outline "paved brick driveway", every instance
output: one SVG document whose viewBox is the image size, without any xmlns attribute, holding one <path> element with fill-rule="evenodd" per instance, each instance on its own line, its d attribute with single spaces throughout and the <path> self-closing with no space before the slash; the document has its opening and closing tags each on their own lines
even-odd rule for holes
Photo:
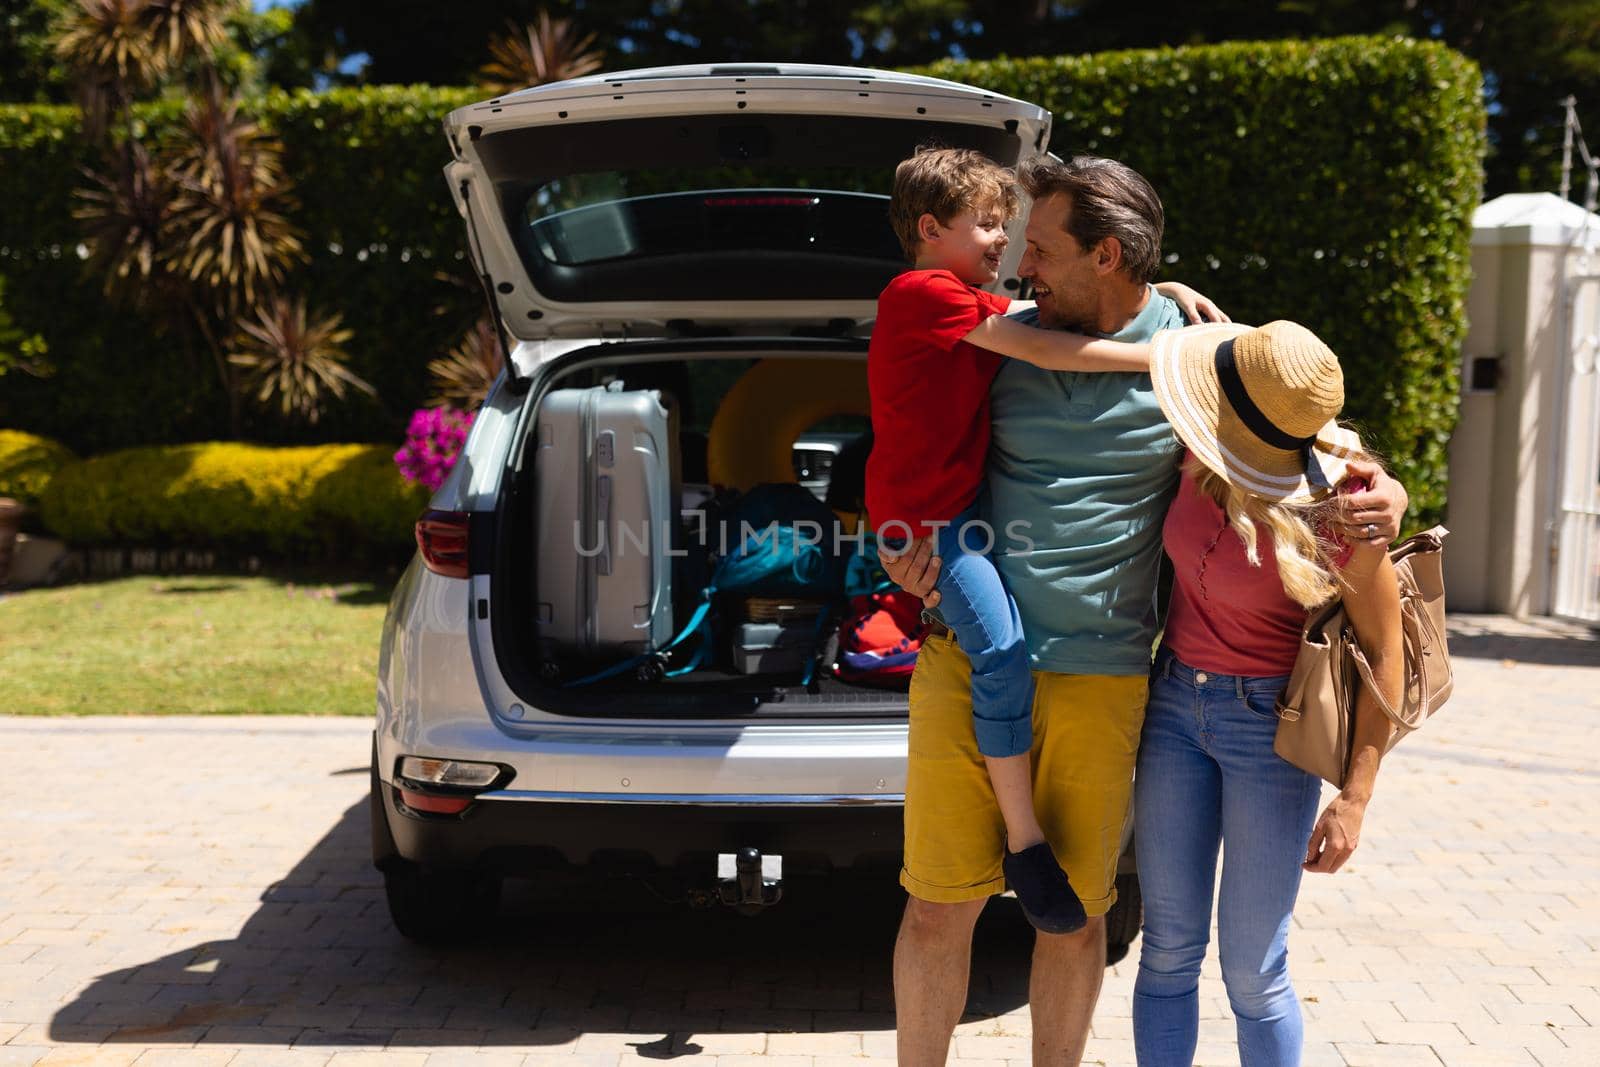
<svg viewBox="0 0 1600 1067">
<path fill-rule="evenodd" d="M 887 960 L 900 900 L 892 887 L 798 899 L 758 921 L 665 908 L 634 892 L 606 900 L 552 901 L 514 888 L 495 944 L 446 952 L 413 948 L 390 930 L 366 849 L 367 723 L 310 719 L 1 719 L 0 1063 L 191 1064 L 608 1064 L 641 1059 L 822 1067 L 890 1062 L 893 1052 Z M 1437 724 L 1402 747 L 1386 768 L 1361 851 L 1346 874 L 1307 881 L 1290 946 L 1308 1018 L 1308 1065 L 1600 1065 L 1600 640 L 1557 628 L 1457 619 L 1458 695 Z M 1012 906 L 992 906 L 980 927 L 971 1012 L 955 1040 L 958 1063 L 1025 1063 L 1029 1027 L 1023 991 L 1028 932 Z M 1131 959 L 1108 972 L 1088 1060 L 1130 1064 Z M 1213 957 L 1204 985 L 1201 1064 L 1236 1063 L 1231 1027 Z"/>
</svg>

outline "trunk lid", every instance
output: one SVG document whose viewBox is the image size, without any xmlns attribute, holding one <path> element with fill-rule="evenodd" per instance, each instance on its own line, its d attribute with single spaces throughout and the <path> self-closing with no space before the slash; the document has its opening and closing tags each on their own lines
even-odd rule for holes
<svg viewBox="0 0 1600 1067">
<path fill-rule="evenodd" d="M 469 231 L 469 247 L 506 330 L 517 339 L 754 334 L 849 334 L 868 330 L 881 287 L 905 266 L 887 219 L 887 195 L 895 165 L 923 143 L 976 148 L 1008 166 L 1040 153 L 1049 140 L 1050 114 L 1034 105 L 954 82 L 867 69 L 780 64 L 673 67 L 587 77 L 513 93 L 453 111 L 444 122 L 454 158 L 445 173 Z M 996 288 L 1014 288 L 1023 244 L 1019 219 Z"/>
</svg>

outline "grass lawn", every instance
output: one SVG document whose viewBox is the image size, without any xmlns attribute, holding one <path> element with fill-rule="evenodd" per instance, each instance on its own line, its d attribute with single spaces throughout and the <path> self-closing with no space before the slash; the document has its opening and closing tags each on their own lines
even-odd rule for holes
<svg viewBox="0 0 1600 1067">
<path fill-rule="evenodd" d="M 206 575 L 142 576 L 0 595 L 0 712 L 19 714 L 295 714 L 368 715 L 373 714 L 378 644 L 389 588 L 385 583 L 297 584 L 278 578 Z"/>
</svg>

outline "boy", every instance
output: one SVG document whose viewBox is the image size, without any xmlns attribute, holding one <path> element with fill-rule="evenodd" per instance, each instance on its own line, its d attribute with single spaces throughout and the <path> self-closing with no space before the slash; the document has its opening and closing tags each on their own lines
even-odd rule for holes
<svg viewBox="0 0 1600 1067">
<path fill-rule="evenodd" d="M 971 661 L 975 732 L 1006 827 L 1005 877 L 1032 925 L 1049 933 L 1069 933 L 1086 925 L 1085 909 L 1045 839 L 1033 808 L 1030 765 L 1032 674 L 1018 612 L 991 559 L 994 534 L 973 521 L 989 443 L 989 387 L 1005 355 L 1057 371 L 1148 371 L 1150 346 L 1125 344 L 1025 326 L 1003 317 L 1011 301 L 977 287 L 995 282 L 1007 240 L 1004 228 L 1019 210 L 1011 172 L 974 150 L 922 149 L 897 167 L 891 198 L 890 220 L 914 269 L 895 278 L 881 295 L 867 360 L 874 444 L 867 468 L 867 510 L 886 547 L 928 534 L 945 564 L 938 580 L 943 618 Z"/>
</svg>

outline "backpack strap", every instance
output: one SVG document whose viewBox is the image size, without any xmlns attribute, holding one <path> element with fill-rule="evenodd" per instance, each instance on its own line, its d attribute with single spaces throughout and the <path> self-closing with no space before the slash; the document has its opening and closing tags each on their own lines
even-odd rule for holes
<svg viewBox="0 0 1600 1067">
<path fill-rule="evenodd" d="M 685 627 L 671 640 L 659 649 L 645 652 L 584 677 L 565 683 L 564 688 L 581 687 L 624 674 L 655 657 L 676 647 L 698 632 L 702 633 L 704 638 L 692 657 L 684 666 L 666 672 L 666 677 L 676 677 L 689 672 L 703 665 L 712 642 L 709 615 L 716 587 L 714 582 L 703 590 L 702 601 Z"/>
</svg>

